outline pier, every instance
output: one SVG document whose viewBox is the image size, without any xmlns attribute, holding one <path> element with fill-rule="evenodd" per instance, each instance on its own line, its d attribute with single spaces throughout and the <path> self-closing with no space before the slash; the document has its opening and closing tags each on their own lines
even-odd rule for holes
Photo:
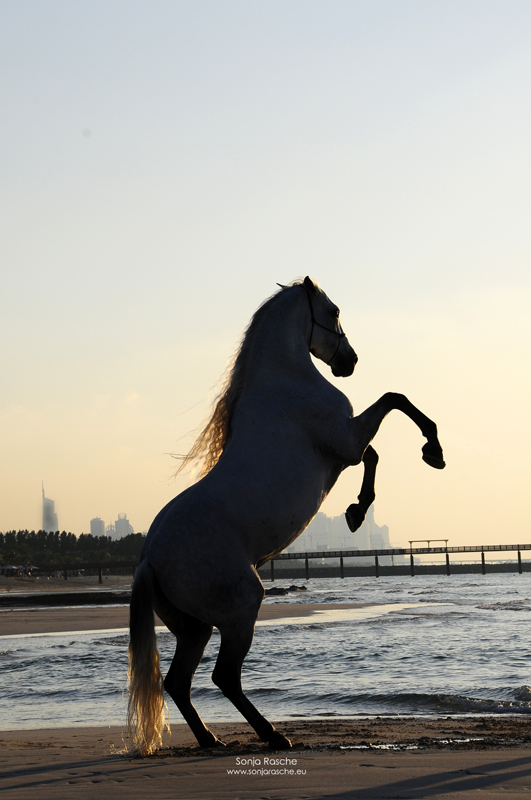
<svg viewBox="0 0 531 800">
<path fill-rule="evenodd" d="M 336 577 L 351 577 L 395 575 L 460 574 L 484 574 L 496 572 L 518 573 L 531 572 L 531 561 L 522 560 L 522 552 L 531 550 L 531 544 L 484 545 L 455 547 L 443 546 L 432 547 L 431 542 L 448 540 L 433 540 L 425 540 L 428 546 L 422 547 L 396 548 L 377 550 L 333 550 L 291 553 L 282 553 L 259 570 L 260 577 L 271 580 L 283 577 L 287 578 Z M 443 563 L 417 563 L 414 558 L 421 555 L 440 555 Z M 455 560 L 455 555 L 480 553 L 480 560 L 476 562 L 460 562 Z M 507 561 L 492 560 L 492 554 L 503 553 L 512 553 L 514 557 Z M 372 559 L 373 565 L 348 563 L 345 560 Z M 322 562 L 329 559 L 339 560 L 339 566 L 327 565 Z M 391 559 L 391 564 L 381 564 L 381 558 Z M 393 560 L 399 557 L 402 563 L 393 564 Z M 296 562 L 292 567 L 287 564 L 290 560 Z M 486 555 L 491 557 L 488 561 Z"/>
</svg>

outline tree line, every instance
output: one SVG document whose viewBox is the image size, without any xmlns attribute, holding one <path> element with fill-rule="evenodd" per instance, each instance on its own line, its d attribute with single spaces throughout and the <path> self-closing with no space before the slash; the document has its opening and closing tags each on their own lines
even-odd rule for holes
<svg viewBox="0 0 531 800">
<path fill-rule="evenodd" d="M 58 567 L 86 562 L 127 561 L 139 560 L 140 551 L 145 538 L 142 533 L 130 534 L 118 540 L 114 540 L 106 536 L 94 536 L 90 534 L 76 535 L 67 531 L 55 532 L 19 530 L 0 533 L 0 564 L 16 566 L 30 564 L 39 568 Z"/>
</svg>

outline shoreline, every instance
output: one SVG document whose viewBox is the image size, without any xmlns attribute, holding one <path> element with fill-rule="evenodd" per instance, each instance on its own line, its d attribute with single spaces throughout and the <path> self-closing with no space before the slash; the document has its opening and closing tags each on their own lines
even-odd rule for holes
<svg viewBox="0 0 531 800">
<path fill-rule="evenodd" d="M 356 800 L 436 797 L 440 800 L 458 800 L 480 790 L 483 800 L 499 800 L 499 796 L 520 797 L 531 793 L 531 718 L 519 715 L 416 717 L 412 716 L 342 717 L 291 719 L 275 722 L 277 729 L 292 740 L 292 751 L 270 752 L 245 721 L 208 725 L 227 745 L 213 750 L 199 748 L 188 726 L 183 723 L 176 709 L 171 707 L 171 736 L 165 732 L 162 748 L 148 758 L 131 759 L 124 753 L 127 737 L 126 726 L 39 728 L 0 731 L 0 790 L 7 800 L 91 800 L 112 795 L 113 800 L 143 800 L 152 794 L 159 800 L 251 800 L 261 797 L 271 800 L 323 800 Z M 0 633 L 13 636 L 93 630 L 127 629 L 128 607 L 124 606 L 20 607 L 0 609 Z M 258 621 L 316 618 L 320 612 L 371 613 L 372 604 L 328 604 L 265 602 L 261 608 Z"/>
<path fill-rule="evenodd" d="M 0 790 L 8 800 L 93 800 L 97 796 L 112 796 L 114 800 L 142 800 L 152 795 L 161 800 L 253 800 L 260 796 L 269 800 L 323 800 L 385 800 L 398 797 L 458 800 L 480 790 L 483 800 L 499 800 L 499 796 L 522 797 L 531 793 L 531 717 L 519 715 L 475 716 L 401 716 L 302 718 L 274 722 L 278 729 L 292 740 L 292 751 L 270 752 L 245 721 L 208 725 L 228 746 L 209 750 L 199 748 L 189 728 L 172 705 L 171 736 L 165 733 L 162 748 L 148 758 L 130 759 L 124 752 L 127 737 L 125 725 L 98 727 L 81 726 L 0 731 Z M 93 630 L 127 629 L 128 606 L 70 606 L 0 608 L 0 632 L 4 637 Z M 357 603 L 324 603 L 276 602 L 263 603 L 258 621 L 318 618 L 319 613 L 378 613 L 399 604 L 380 605 Z"/>
<path fill-rule="evenodd" d="M 336 749 L 370 751 L 427 749 L 467 751 L 471 750 L 522 747 L 531 751 L 531 723 L 527 717 L 518 714 L 488 715 L 390 715 L 293 719 L 278 719 L 273 724 L 292 741 L 292 751 L 311 750 L 332 751 Z M 183 722 L 177 709 L 171 706 L 172 716 L 177 716 L 179 721 L 170 721 L 170 732 L 164 730 L 162 747 L 150 758 L 172 757 L 181 758 L 193 754 L 198 757 L 217 757 L 242 751 L 267 753 L 268 749 L 243 718 L 237 722 L 209 722 L 208 727 L 226 744 L 225 748 L 200 748 L 187 724 Z M 127 729 L 125 721 L 123 725 L 93 726 L 67 726 L 31 728 L 0 729 L 0 748 L 16 742 L 31 747 L 46 747 L 75 738 L 109 742 L 110 751 L 117 753 L 124 748 L 127 740 Z"/>
</svg>

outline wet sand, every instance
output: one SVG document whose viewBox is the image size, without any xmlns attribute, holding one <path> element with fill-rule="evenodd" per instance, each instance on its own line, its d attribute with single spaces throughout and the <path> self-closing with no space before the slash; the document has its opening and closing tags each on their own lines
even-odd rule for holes
<svg viewBox="0 0 531 800">
<path fill-rule="evenodd" d="M 276 723 L 293 741 L 294 750 L 271 753 L 259 742 L 246 724 L 212 725 L 212 729 L 228 744 L 224 749 L 200 751 L 185 725 L 174 725 L 163 749 L 150 758 L 130 759 L 116 752 L 124 748 L 121 728 L 82 728 L 28 731 L 0 732 L 0 790 L 7 800 L 59 800 L 109 798 L 116 800 L 143 800 L 151 796 L 161 800 L 233 800 L 325 798 L 332 800 L 366 800 L 370 798 L 419 798 L 434 797 L 449 800 L 479 796 L 485 800 L 531 796 L 531 745 L 528 740 L 529 723 L 524 720 L 444 720 L 379 719 L 373 720 L 312 721 Z M 394 751 L 380 748 L 382 744 L 420 748 Z M 228 774 L 235 769 L 255 770 L 255 774 Z M 482 740 L 462 743 L 456 740 L 469 738 Z M 363 749 L 340 749 L 355 746 Z"/>
<path fill-rule="evenodd" d="M 97 576 L 69 576 L 67 580 L 60 576 L 50 577 L 43 576 L 34 578 L 12 577 L 6 577 L 0 574 L 0 593 L 4 593 L 63 592 L 90 590 L 101 590 L 108 591 L 114 589 L 129 589 L 133 580 L 132 575 L 122 575 L 104 576 L 101 585 Z"/>
<path fill-rule="evenodd" d="M 70 607 L 0 608 L 0 636 L 11 636 L 26 634 L 116 629 L 127 628 L 129 611 L 128 606 L 76 606 Z M 319 611 L 366 608 L 368 604 L 325 604 L 263 603 L 259 613 L 259 621 L 284 618 L 309 616 Z M 163 624 L 157 617 L 156 625 Z"/>
</svg>

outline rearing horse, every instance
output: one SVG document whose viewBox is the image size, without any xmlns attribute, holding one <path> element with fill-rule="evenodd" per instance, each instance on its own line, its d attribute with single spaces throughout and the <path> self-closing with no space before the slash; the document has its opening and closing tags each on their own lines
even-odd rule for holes
<svg viewBox="0 0 531 800">
<path fill-rule="evenodd" d="M 214 626 L 220 630 L 221 642 L 212 680 L 271 748 L 289 748 L 292 744 L 265 719 L 244 694 L 241 684 L 242 664 L 250 648 L 264 589 L 256 570 L 286 548 L 305 529 L 345 468 L 364 462 L 364 476 L 358 501 L 345 512 L 352 532 L 360 526 L 374 498 L 374 481 L 378 456 L 370 444 L 385 416 L 394 408 L 404 412 L 419 428 L 428 441 L 422 449 L 424 461 L 439 470 L 445 466 L 435 424 L 400 394 L 388 393 L 356 418 L 349 400 L 320 374 L 310 359 L 310 353 L 329 365 L 335 376 L 349 377 L 358 359 L 340 326 L 338 308 L 309 277 L 283 288 L 258 308 L 247 329 L 229 375 L 211 417 L 185 461 L 202 458 L 202 478 L 171 501 L 155 518 L 143 547 L 131 597 L 129 663 L 129 723 L 132 729 L 133 753 L 148 754 L 160 744 L 164 721 L 163 686 L 172 698 L 200 744 L 205 747 L 222 744 L 203 723 L 190 699 L 192 680 Z M 155 635 L 153 609 L 177 638 L 177 650 L 166 678 L 162 681 Z"/>
</svg>

